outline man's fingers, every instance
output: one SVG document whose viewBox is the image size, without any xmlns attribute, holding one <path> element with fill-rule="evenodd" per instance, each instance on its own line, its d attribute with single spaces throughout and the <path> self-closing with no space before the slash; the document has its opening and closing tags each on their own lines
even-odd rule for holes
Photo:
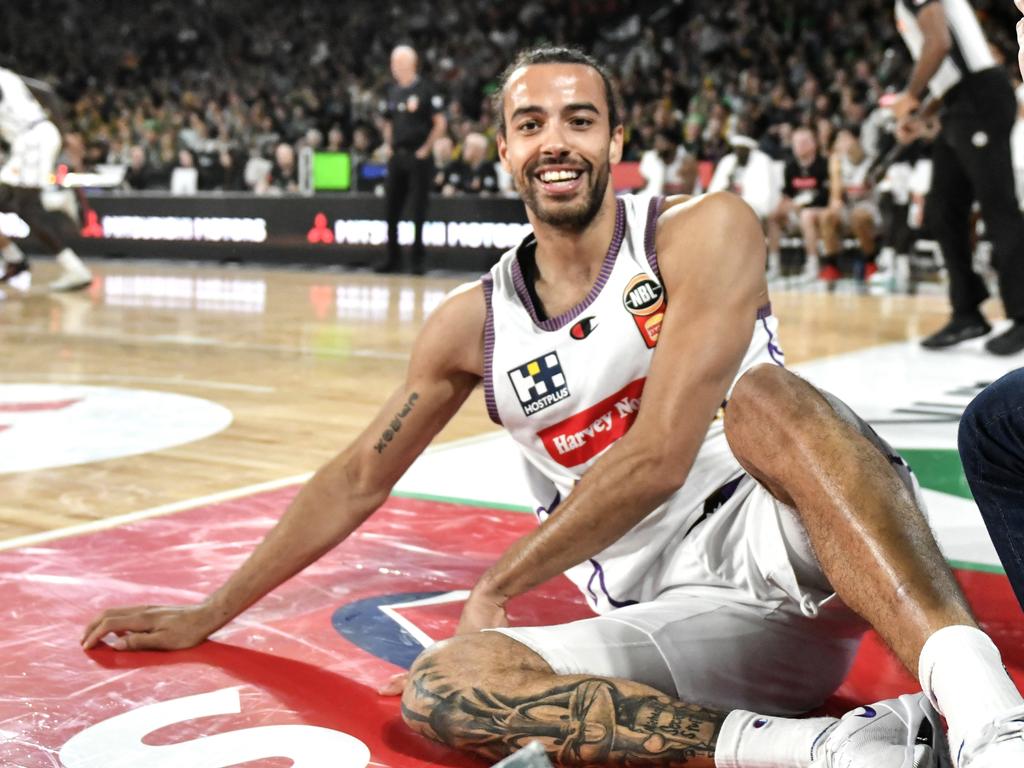
<svg viewBox="0 0 1024 768">
<path fill-rule="evenodd" d="M 1016 7 L 1023 13 L 1024 13 L 1024 0 L 1014 0 L 1015 2 Z"/>
<path fill-rule="evenodd" d="M 145 631 L 152 628 L 152 619 L 142 614 L 133 614 L 124 616 L 109 616 L 101 618 L 89 632 L 82 644 L 85 649 L 93 648 L 99 640 L 109 633 L 136 632 Z"/>
<path fill-rule="evenodd" d="M 85 645 L 87 640 L 100 624 L 108 619 L 134 613 L 140 613 L 147 610 L 148 606 L 133 606 L 124 608 L 108 609 L 93 619 L 86 627 L 82 637 L 81 643 Z"/>
</svg>

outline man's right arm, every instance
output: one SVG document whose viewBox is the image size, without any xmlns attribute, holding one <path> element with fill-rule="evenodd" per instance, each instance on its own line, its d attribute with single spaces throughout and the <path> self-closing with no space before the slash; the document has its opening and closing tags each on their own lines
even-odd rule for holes
<svg viewBox="0 0 1024 768">
<path fill-rule="evenodd" d="M 269 592 L 341 543 L 385 501 L 393 485 L 452 417 L 481 379 L 483 350 L 484 301 L 479 283 L 453 294 L 428 320 L 414 347 L 405 383 L 393 393 L 366 429 L 352 444 L 320 469 L 301 490 L 277 524 L 227 582 L 197 606 L 141 606 L 108 610 L 88 624 L 82 639 L 83 648 L 92 648 L 111 631 L 119 636 L 114 648 L 171 650 L 195 646 Z"/>
</svg>

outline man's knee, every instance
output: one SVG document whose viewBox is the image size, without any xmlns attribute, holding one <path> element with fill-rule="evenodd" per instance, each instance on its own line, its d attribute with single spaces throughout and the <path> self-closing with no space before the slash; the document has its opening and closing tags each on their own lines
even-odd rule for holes
<svg viewBox="0 0 1024 768">
<path fill-rule="evenodd" d="M 775 364 L 763 363 L 751 368 L 741 375 L 730 394 L 725 412 L 725 426 L 727 434 L 754 422 L 774 421 L 778 418 L 785 419 L 787 413 L 799 411 L 798 402 L 811 388 L 802 380 L 784 368 Z"/>
<path fill-rule="evenodd" d="M 452 704 L 465 693 L 474 689 L 502 689 L 504 685 L 512 685 L 522 676 L 553 674 L 549 666 L 527 647 L 503 634 L 495 632 L 481 632 L 473 634 L 456 636 L 425 649 L 413 664 L 402 696 L 402 716 L 410 728 L 429 738 L 449 743 L 452 736 L 458 736 L 459 719 L 444 715 L 459 709 Z M 438 729 L 437 718 L 445 718 L 444 728 Z"/>
<path fill-rule="evenodd" d="M 965 470 L 970 478 L 986 464 L 990 468 L 1009 466 L 1024 468 L 1024 384 L 1024 368 L 1005 376 L 981 392 L 968 406 L 961 418 L 958 433 L 958 447 Z"/>
</svg>

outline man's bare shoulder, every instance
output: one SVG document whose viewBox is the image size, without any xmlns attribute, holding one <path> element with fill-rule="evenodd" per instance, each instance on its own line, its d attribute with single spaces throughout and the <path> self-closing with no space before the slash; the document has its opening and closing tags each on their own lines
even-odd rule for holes
<svg viewBox="0 0 1024 768">
<path fill-rule="evenodd" d="M 482 376 L 483 368 L 483 338 L 486 319 L 486 304 L 481 280 L 464 283 L 452 290 L 428 318 L 417 340 L 413 355 L 423 362 L 448 370 L 461 371 Z"/>
<path fill-rule="evenodd" d="M 664 206 L 657 222 L 656 241 L 660 264 L 664 258 L 687 259 L 713 253 L 727 263 L 732 253 L 742 260 L 763 252 L 763 234 L 758 217 L 744 200 L 733 192 L 721 191 L 700 196 L 668 201 L 670 205 Z"/>
</svg>

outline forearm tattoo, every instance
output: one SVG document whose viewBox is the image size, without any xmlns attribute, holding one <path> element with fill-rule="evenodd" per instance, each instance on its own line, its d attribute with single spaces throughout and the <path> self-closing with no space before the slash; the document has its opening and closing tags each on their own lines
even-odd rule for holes
<svg viewBox="0 0 1024 768">
<path fill-rule="evenodd" d="M 388 427 L 382 434 L 380 439 L 375 446 L 375 450 L 379 454 L 383 453 L 388 446 L 394 439 L 403 426 L 403 421 L 410 413 L 419 397 L 418 393 L 413 392 L 399 411 L 395 413 Z"/>
<path fill-rule="evenodd" d="M 603 765 L 612 766 L 684 766 L 696 759 L 712 760 L 717 736 L 725 714 L 682 703 L 646 688 L 640 693 L 624 692 L 622 683 L 604 678 L 580 678 L 527 696 L 452 686 L 427 662 L 414 670 L 413 684 L 402 703 L 404 719 L 423 735 L 456 748 L 472 751 L 495 761 L 537 739 L 545 746 L 552 760 L 559 766 Z"/>
</svg>

